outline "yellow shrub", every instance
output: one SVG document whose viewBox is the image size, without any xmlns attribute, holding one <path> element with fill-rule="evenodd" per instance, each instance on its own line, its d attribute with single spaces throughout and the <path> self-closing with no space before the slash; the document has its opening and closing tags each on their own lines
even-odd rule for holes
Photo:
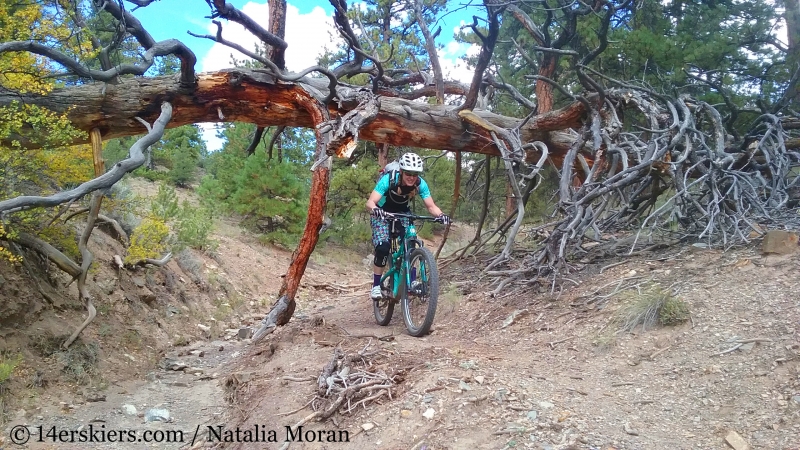
<svg viewBox="0 0 800 450">
<path fill-rule="evenodd" d="M 4 260 L 8 261 L 13 264 L 17 264 L 22 261 L 22 257 L 14 254 L 6 248 L 0 245 L 0 260 Z M 0 239 L 5 239 L 8 237 L 10 237 L 8 231 L 7 233 L 2 223 L 0 223 Z"/>
<path fill-rule="evenodd" d="M 127 264 L 134 264 L 144 259 L 149 258 L 156 259 L 161 257 L 167 246 L 167 240 L 169 233 L 169 228 L 163 221 L 150 217 L 144 219 L 138 227 L 133 231 L 127 255 L 124 262 Z"/>
</svg>

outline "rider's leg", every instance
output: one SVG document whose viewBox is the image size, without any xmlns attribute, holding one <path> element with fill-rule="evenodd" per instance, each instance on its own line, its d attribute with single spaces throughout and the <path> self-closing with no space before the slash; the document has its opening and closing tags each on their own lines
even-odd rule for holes
<svg viewBox="0 0 800 450">
<path fill-rule="evenodd" d="M 380 242 L 375 248 L 373 266 L 373 286 L 378 286 L 380 283 L 380 278 L 383 273 L 387 263 L 390 251 L 390 246 L 388 242 Z"/>
<path fill-rule="evenodd" d="M 371 226 L 373 233 L 372 240 L 375 247 L 374 255 L 373 274 L 373 287 L 370 294 L 372 299 L 380 299 L 382 296 L 380 290 L 380 279 L 386 265 L 390 251 L 388 227 L 387 221 L 374 218 L 371 218 Z"/>
</svg>

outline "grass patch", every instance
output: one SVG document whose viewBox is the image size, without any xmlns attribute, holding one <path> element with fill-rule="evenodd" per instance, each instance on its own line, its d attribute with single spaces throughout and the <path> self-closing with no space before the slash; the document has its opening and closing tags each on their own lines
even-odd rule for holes
<svg viewBox="0 0 800 450">
<path fill-rule="evenodd" d="M 613 329 L 609 327 L 605 327 L 593 338 L 592 343 L 597 349 L 603 351 L 607 351 L 611 349 L 616 346 L 617 336 Z"/>
<path fill-rule="evenodd" d="M 121 344 L 127 349 L 139 350 L 143 347 L 142 337 L 139 332 L 133 329 L 129 329 L 121 335 L 120 340 Z"/>
<path fill-rule="evenodd" d="M 187 336 L 183 335 L 176 335 L 174 340 L 173 342 L 173 346 L 178 347 L 188 346 L 190 344 L 190 340 Z"/>
<path fill-rule="evenodd" d="M 4 352 L 0 354 L 0 425 L 6 424 L 8 417 L 8 406 L 6 398 L 10 390 L 7 385 L 14 371 L 22 361 L 22 355 L 18 354 L 12 356 Z"/>
<path fill-rule="evenodd" d="M 676 325 L 688 321 L 690 314 L 688 305 L 682 300 L 674 296 L 666 289 L 653 282 L 637 292 L 624 294 L 628 299 L 628 303 L 618 311 L 615 318 L 620 331 L 631 332 L 641 326 L 643 332 L 657 325 Z"/>
<path fill-rule="evenodd" d="M 57 335 L 46 333 L 33 338 L 32 346 L 42 357 L 54 357 L 60 367 L 61 372 L 69 380 L 82 385 L 88 384 L 98 374 L 99 350 L 97 343 L 85 343 L 79 338 L 66 350 L 61 348 L 62 343 L 67 339 L 69 335 Z"/>
<path fill-rule="evenodd" d="M 22 355 L 18 355 L 11 357 L 4 355 L 0 355 L 0 385 L 10 379 L 11 375 L 17 366 L 21 363 L 22 359 Z"/>
</svg>

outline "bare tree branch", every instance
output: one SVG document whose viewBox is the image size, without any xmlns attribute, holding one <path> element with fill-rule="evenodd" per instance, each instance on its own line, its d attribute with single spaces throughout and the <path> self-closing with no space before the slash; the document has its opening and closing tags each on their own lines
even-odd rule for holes
<svg viewBox="0 0 800 450">
<path fill-rule="evenodd" d="M 144 151 L 162 137 L 166 126 L 172 114 L 172 106 L 165 101 L 162 105 L 162 113 L 147 134 L 135 142 L 130 150 L 128 158 L 114 165 L 112 169 L 102 175 L 84 183 L 73 189 L 55 194 L 47 197 L 35 196 L 22 196 L 0 202 L 0 214 L 29 208 L 55 206 L 80 197 L 97 190 L 111 187 L 127 173 L 141 166 L 145 160 Z"/>
<path fill-rule="evenodd" d="M 425 45 L 434 75 L 437 104 L 444 104 L 444 81 L 442 71 L 437 52 L 435 42 L 433 36 L 428 28 L 427 23 L 424 17 L 422 7 L 422 0 L 415 0 L 414 5 L 416 20 L 425 40 Z"/>
<path fill-rule="evenodd" d="M 206 0 L 212 11 L 211 19 L 221 18 L 238 23 L 253 34 L 265 44 L 278 49 L 285 51 L 288 45 L 283 39 L 265 29 L 251 18 L 226 1 L 222 0 Z"/>
<path fill-rule="evenodd" d="M 270 69 L 270 73 L 280 80 L 291 82 L 300 80 L 311 72 L 317 71 L 328 77 L 329 81 L 328 87 L 329 91 L 328 95 L 322 100 L 324 104 L 328 102 L 336 95 L 336 86 L 338 82 L 337 76 L 325 68 L 318 66 L 314 66 L 307 68 L 300 72 L 295 74 L 286 74 L 274 63 L 268 59 L 261 56 L 252 51 L 246 49 L 240 45 L 229 41 L 222 37 L 222 24 L 218 21 L 212 21 L 217 27 L 217 32 L 216 36 L 195 34 L 190 32 L 189 34 L 195 37 L 209 39 L 227 46 L 234 49 L 263 64 Z"/>
<path fill-rule="evenodd" d="M 499 34 L 499 16 L 501 9 L 493 7 L 489 1 L 485 0 L 489 23 L 488 35 L 485 37 L 477 30 L 477 18 L 475 18 L 472 27 L 474 32 L 482 40 L 482 45 L 470 87 L 463 103 L 458 110 L 464 110 L 473 109 L 477 103 L 479 90 L 480 90 L 484 72 L 490 63 Z"/>
<path fill-rule="evenodd" d="M 173 54 L 181 56 L 188 61 L 187 65 L 194 66 L 196 59 L 191 50 L 178 40 L 172 39 L 158 42 L 144 53 L 144 64 L 137 64 L 125 63 L 108 70 L 95 70 L 86 68 L 77 61 L 59 51 L 39 43 L 31 41 L 13 41 L 0 44 L 0 52 L 29 52 L 46 57 L 62 65 L 78 76 L 100 81 L 110 82 L 121 75 L 142 75 L 153 65 L 155 57 Z M 193 69 L 187 72 L 182 72 L 181 80 L 184 85 L 194 85 L 196 81 Z"/>
</svg>

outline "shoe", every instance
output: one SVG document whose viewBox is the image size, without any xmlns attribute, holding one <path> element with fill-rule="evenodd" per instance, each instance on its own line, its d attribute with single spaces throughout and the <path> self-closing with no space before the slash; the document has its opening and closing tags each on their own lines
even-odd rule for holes
<svg viewBox="0 0 800 450">
<path fill-rule="evenodd" d="M 375 286 L 371 289 L 370 294 L 370 296 L 372 300 L 381 300 L 383 297 L 382 293 L 381 288 L 380 286 Z"/>
</svg>

